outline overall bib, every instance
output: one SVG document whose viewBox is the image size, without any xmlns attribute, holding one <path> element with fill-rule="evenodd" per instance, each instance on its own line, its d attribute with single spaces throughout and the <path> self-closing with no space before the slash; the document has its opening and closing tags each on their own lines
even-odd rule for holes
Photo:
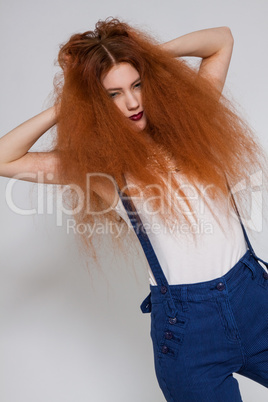
<svg viewBox="0 0 268 402">
<path fill-rule="evenodd" d="M 141 305 L 142 313 L 151 313 L 151 335 L 153 346 L 156 377 L 167 402 L 242 402 L 238 381 L 233 377 L 232 373 L 238 373 L 251 379 L 268 388 L 268 273 L 259 262 L 268 267 L 268 263 L 256 256 L 239 215 L 248 250 L 242 257 L 225 275 L 209 281 L 177 285 L 169 285 L 134 205 L 130 203 L 128 196 L 117 188 L 120 197 L 136 234 L 140 242 L 158 286 L 150 286 L 150 293 Z"/>
</svg>

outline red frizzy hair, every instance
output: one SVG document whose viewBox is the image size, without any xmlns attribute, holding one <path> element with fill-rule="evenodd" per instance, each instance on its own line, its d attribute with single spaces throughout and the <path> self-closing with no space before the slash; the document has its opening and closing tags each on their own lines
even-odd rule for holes
<svg viewBox="0 0 268 402">
<path fill-rule="evenodd" d="M 94 31 L 75 34 L 59 49 L 58 61 L 63 71 L 62 79 L 55 80 L 56 103 L 59 113 L 54 150 L 59 151 L 59 175 L 62 183 L 71 183 L 90 199 L 90 209 L 84 205 L 74 215 L 77 224 L 110 221 L 118 224 L 118 216 L 112 209 L 107 212 L 108 204 L 88 187 L 86 178 L 88 173 L 101 173 L 114 179 L 120 188 L 124 187 L 123 174 L 128 172 L 139 185 L 143 197 L 150 197 L 150 205 L 159 212 L 159 216 L 169 222 L 185 217 L 183 211 L 178 219 L 172 205 L 168 215 L 162 212 L 169 203 L 165 177 L 170 171 L 170 157 L 183 175 L 192 183 L 202 183 L 213 188 L 213 196 L 220 200 L 227 196 L 226 177 L 231 188 L 252 173 L 265 169 L 265 156 L 248 124 L 239 115 L 232 102 L 218 92 L 212 84 L 187 64 L 185 60 L 172 58 L 167 52 L 160 48 L 159 43 L 148 34 L 132 27 L 126 23 L 112 17 L 96 24 Z M 118 109 L 101 84 L 102 77 L 115 65 L 122 62 L 130 63 L 140 73 L 143 105 L 147 118 L 147 127 L 141 132 L 136 132 L 130 122 Z M 73 210 L 77 205 L 77 192 L 73 188 L 66 194 Z M 81 235 L 84 244 L 96 255 L 92 240 L 86 233 Z M 235 199 L 241 211 L 245 206 L 245 196 Z M 128 195 L 135 195 L 135 189 L 130 187 L 123 190 Z M 176 186 L 175 178 L 171 177 L 172 186 Z M 183 191 L 181 187 L 177 192 L 183 196 Z M 158 189 L 163 189 L 160 198 Z"/>
</svg>

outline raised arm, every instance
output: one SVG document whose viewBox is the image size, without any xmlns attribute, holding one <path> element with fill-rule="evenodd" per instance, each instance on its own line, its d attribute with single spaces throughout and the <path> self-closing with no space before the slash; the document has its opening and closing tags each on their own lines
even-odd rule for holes
<svg viewBox="0 0 268 402">
<path fill-rule="evenodd" d="M 202 59 L 199 69 L 199 74 L 209 79 L 221 93 L 226 79 L 226 78 L 232 54 L 234 40 L 231 31 L 228 27 L 224 26 L 222 27 L 205 29 L 186 34 L 170 41 L 161 44 L 160 47 L 172 54 L 173 57 L 193 56 L 202 58 Z"/>
<path fill-rule="evenodd" d="M 13 177 L 19 174 L 19 179 L 33 182 L 37 182 L 40 178 L 37 174 L 38 172 L 42 172 L 44 178 L 42 182 L 54 184 L 63 184 L 58 182 L 56 171 L 57 163 L 57 157 L 56 152 L 28 152 L 35 142 L 49 129 L 56 124 L 57 119 L 55 106 L 44 111 L 21 124 L 0 138 L 0 176 L 9 177 Z M 49 180 L 46 180 L 46 173 L 52 173 Z"/>
<path fill-rule="evenodd" d="M 0 176 L 34 182 L 50 184 L 56 184 L 67 185 L 71 182 L 60 182 L 57 172 L 57 168 L 59 161 L 56 151 L 48 152 L 30 152 L 28 151 L 37 140 L 49 129 L 57 123 L 57 116 L 55 107 L 51 107 L 21 124 L 9 132 L 0 139 Z M 112 206 L 116 205 L 118 198 L 118 194 L 112 182 L 102 177 L 95 176 L 91 181 L 91 189 L 94 191 L 110 205 Z"/>
<path fill-rule="evenodd" d="M 17 127 L 12 130 L 1 138 L 0 139 L 0 164 L 4 163 L 8 163 L 18 159 L 25 155 L 28 151 L 39 138 L 49 129 L 56 123 L 56 116 L 55 107 L 51 107 L 21 124 Z"/>
</svg>

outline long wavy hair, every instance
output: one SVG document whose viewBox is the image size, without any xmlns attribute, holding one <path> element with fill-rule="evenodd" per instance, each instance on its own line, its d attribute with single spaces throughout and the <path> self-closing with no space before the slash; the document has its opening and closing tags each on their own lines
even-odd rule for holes
<svg viewBox="0 0 268 402">
<path fill-rule="evenodd" d="M 198 182 L 209 188 L 210 194 L 220 202 L 228 195 L 227 180 L 231 188 L 255 172 L 265 169 L 265 156 L 248 123 L 240 117 L 234 104 L 223 95 L 183 59 L 174 58 L 160 47 L 158 41 L 146 32 L 132 27 L 126 23 L 114 18 L 109 18 L 104 21 L 98 21 L 94 30 L 75 34 L 59 49 L 58 61 L 62 71 L 54 80 L 55 98 L 59 116 L 54 148 L 58 153 L 60 161 L 58 175 L 63 183 L 71 183 L 69 191 L 65 191 L 65 198 L 73 210 L 76 224 L 94 225 L 107 222 L 124 225 L 113 209 L 109 209 L 105 201 L 89 187 L 96 177 L 87 175 L 94 173 L 113 181 L 130 197 L 142 195 L 165 222 L 172 222 L 188 218 L 182 208 L 178 215 L 178 205 L 170 201 L 170 189 L 176 189 L 178 196 L 184 196 L 183 186 L 178 186 L 176 175 L 170 174 L 174 165 L 180 176 L 185 178 L 199 190 Z M 115 65 L 122 62 L 130 63 L 140 74 L 143 106 L 147 117 L 147 126 L 143 131 L 137 132 L 113 102 L 102 85 L 102 78 Z M 80 230 L 83 243 L 96 259 L 96 247 L 86 231 Z M 235 201 L 242 212 L 248 204 L 244 192 L 240 192 Z M 127 172 L 139 186 L 125 187 L 124 176 Z M 171 180 L 167 188 L 167 174 Z M 170 213 L 165 213 L 167 206 Z"/>
</svg>

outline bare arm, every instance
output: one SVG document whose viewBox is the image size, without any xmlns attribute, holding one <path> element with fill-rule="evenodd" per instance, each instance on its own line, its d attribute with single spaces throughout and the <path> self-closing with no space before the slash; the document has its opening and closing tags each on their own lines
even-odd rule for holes
<svg viewBox="0 0 268 402">
<path fill-rule="evenodd" d="M 28 152 L 35 142 L 49 129 L 56 123 L 57 119 L 55 107 L 51 107 L 21 124 L 0 138 L 0 175 L 6 177 L 12 177 L 19 174 L 19 179 L 35 182 L 41 179 L 37 174 L 39 172 L 43 172 L 44 176 L 43 182 L 54 184 L 63 184 L 58 182 L 58 179 L 56 174 L 57 158 L 56 152 Z M 47 173 L 52 173 L 53 177 L 50 175 L 50 180 L 47 180 L 46 175 Z"/>
<path fill-rule="evenodd" d="M 50 184 L 60 184 L 67 185 L 71 182 L 60 182 L 57 172 L 57 168 L 59 159 L 56 151 L 48 152 L 27 152 L 37 140 L 43 134 L 57 122 L 57 119 L 55 107 L 52 107 L 31 118 L 9 132 L 0 139 L 0 176 L 34 182 Z M 102 198 L 111 206 L 116 204 L 118 200 L 118 194 L 112 182 L 101 177 L 96 177 L 91 180 L 91 189 L 97 193 Z"/>
<path fill-rule="evenodd" d="M 217 89 L 221 92 L 224 86 L 232 54 L 234 40 L 231 31 L 228 27 L 222 26 L 224 27 L 205 29 L 193 32 L 164 43 L 160 45 L 161 48 L 168 51 L 174 57 L 193 56 L 202 58 L 199 70 L 199 74 L 204 76 L 212 81 L 215 85 Z"/>
<path fill-rule="evenodd" d="M 56 123 L 56 116 L 55 107 L 51 107 L 21 124 L 2 137 L 0 139 L 0 164 L 7 163 L 11 162 L 18 159 L 27 153 L 28 151 L 39 138 L 49 129 Z"/>
</svg>

